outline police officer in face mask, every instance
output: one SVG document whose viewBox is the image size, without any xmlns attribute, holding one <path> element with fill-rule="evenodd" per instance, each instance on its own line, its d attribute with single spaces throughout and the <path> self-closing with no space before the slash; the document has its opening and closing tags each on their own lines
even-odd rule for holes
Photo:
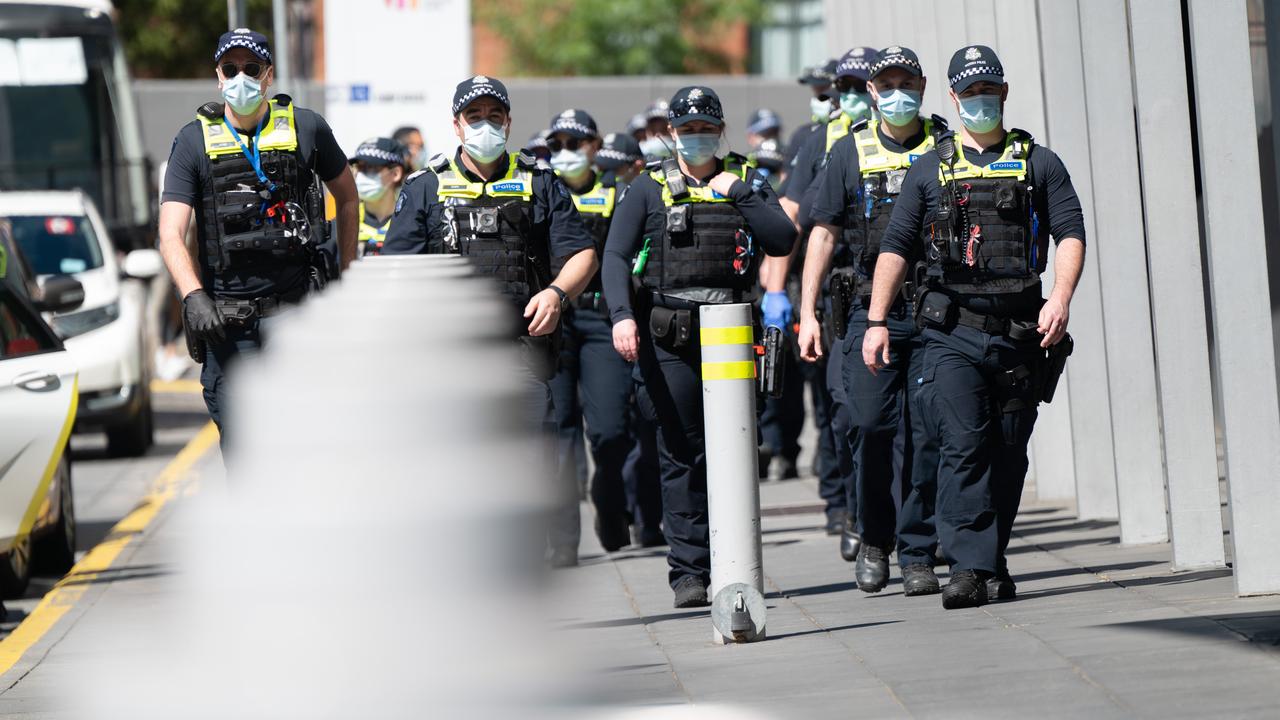
<svg viewBox="0 0 1280 720">
<path fill-rule="evenodd" d="M 653 162 L 672 157 L 673 148 L 672 144 L 671 129 L 667 121 L 668 105 L 667 100 L 657 99 L 643 113 L 645 122 L 643 136 L 639 141 L 641 149 L 647 161 Z"/>
<path fill-rule="evenodd" d="M 841 388 L 853 427 L 848 429 L 855 456 L 856 523 L 861 544 L 854 575 L 863 592 L 882 591 L 889 579 L 888 559 L 896 536 L 905 596 L 935 593 L 941 589 L 932 568 L 937 544 L 932 511 L 937 453 L 918 408 L 916 377 L 920 376 L 924 360 L 909 298 L 897 298 L 889 315 L 895 363 L 872 375 L 861 363 L 861 338 L 866 325 L 867 301 L 880 243 L 902 181 L 914 159 L 933 147 L 936 135 L 947 128 L 941 118 L 920 118 L 920 102 L 926 83 L 919 60 L 911 49 L 893 45 L 877 53 L 871 60 L 869 88 L 879 115 L 859 122 L 832 147 L 812 205 L 813 228 L 806 261 L 799 341 L 802 357 L 813 362 L 824 356 L 821 326 L 816 316 L 817 301 L 834 257 L 842 293 L 847 286 L 849 315 L 833 319 L 843 325 L 843 342 L 832 341 L 832 361 L 842 364 Z M 891 490 L 896 482 L 903 502 L 902 512 L 896 514 Z"/>
<path fill-rule="evenodd" d="M 917 274 L 924 284 L 916 306 L 926 361 L 916 381 L 940 454 L 935 523 L 952 569 L 952 579 L 943 592 L 944 608 L 979 606 L 991 599 L 1012 599 L 1017 594 L 1004 557 L 1028 465 L 1026 451 L 1039 402 L 1049 397 L 1064 359 L 1069 304 L 1082 270 L 1085 233 L 1081 206 L 1062 161 L 1020 129 L 1005 130 L 1003 109 L 1009 90 L 1000 61 L 988 46 L 969 46 L 954 53 L 949 66 L 950 96 L 964 124 L 960 136 L 945 135 L 910 167 L 882 238 L 862 348 L 863 363 L 874 374 L 894 364 L 893 307 L 912 258 L 925 258 Z M 1055 285 L 1045 300 L 1039 278 L 1046 265 L 1050 235 L 1056 240 Z"/>
<path fill-rule="evenodd" d="M 562 310 L 584 290 L 598 266 L 593 240 L 582 223 L 567 188 L 553 173 L 539 166 L 531 155 L 505 151 L 511 120 L 507 90 L 499 80 L 477 75 L 458 84 L 453 101 L 453 126 L 461 144 L 451 156 L 437 155 L 429 161 L 427 169 L 411 176 L 401 190 L 382 254 L 455 253 L 472 259 L 478 272 L 500 279 L 503 295 L 513 303 L 512 321 L 524 318 L 512 330 L 519 338 L 530 380 L 527 410 L 531 421 L 541 427 L 550 422 L 550 392 L 546 383 L 555 373 L 557 349 L 553 334 L 559 326 Z M 553 258 L 563 262 L 563 268 L 553 277 L 550 265 Z"/>
<path fill-rule="evenodd" d="M 325 232 L 323 195 L 318 182 L 323 181 L 336 201 L 339 262 L 344 269 L 356 256 L 357 194 L 346 159 L 324 119 L 310 110 L 295 107 L 285 94 L 266 99 L 273 79 L 269 41 L 261 34 L 242 27 L 221 35 L 214 54 L 215 70 L 224 102 L 204 104 L 175 138 L 166 174 L 159 221 L 160 250 L 183 300 L 184 321 L 193 358 L 204 364 L 201 375 L 205 401 L 214 422 L 222 429 L 227 395 L 225 372 L 240 355 L 261 347 L 263 322 L 322 284 L 328 275 L 322 250 Z M 197 262 L 189 255 L 183 239 L 194 211 L 198 242 Z"/>
<path fill-rule="evenodd" d="M 617 187 L 620 192 L 634 181 L 637 176 L 645 170 L 645 161 L 638 142 L 631 136 L 621 133 L 610 133 L 604 137 L 601 149 L 596 155 L 595 164 L 602 172 L 602 182 Z"/>
<path fill-rule="evenodd" d="M 372 138 L 361 143 L 352 159 L 356 188 L 360 199 L 358 249 L 360 256 L 380 254 L 382 250 L 400 188 L 406 176 L 405 162 L 408 155 L 406 148 L 392 138 Z"/>
<path fill-rule="evenodd" d="M 420 130 L 413 126 L 404 126 L 395 130 L 391 138 L 402 145 L 405 150 L 408 167 L 414 171 L 423 169 L 428 157 L 425 142 Z"/>
<path fill-rule="evenodd" d="M 613 350 L 611 325 L 597 274 L 563 316 L 564 337 L 559 370 L 551 383 L 559 441 L 560 480 L 568 492 L 576 491 L 575 444 L 580 448 L 583 420 L 594 464 L 589 493 L 596 511 L 595 531 L 604 550 L 615 551 L 630 543 L 629 522 L 622 469 L 633 443 L 627 423 L 629 402 L 632 394 L 631 365 Z M 583 110 L 568 109 L 551 120 L 547 142 L 552 167 L 571 192 L 572 200 L 594 240 L 598 252 L 602 252 L 616 204 L 618 188 L 604 184 L 594 166 L 601 144 L 594 119 Z M 576 559 L 578 522 L 562 527 L 561 542 L 554 550 L 556 564 L 570 564 Z"/>
<path fill-rule="evenodd" d="M 639 374 L 658 424 L 665 534 L 669 544 L 669 578 L 677 607 L 706 606 L 710 572 L 705 451 L 698 332 L 699 307 L 706 303 L 748 302 L 754 293 L 759 258 L 765 254 L 785 255 L 795 239 L 795 229 L 783 213 L 769 184 L 739 155 L 718 156 L 725 128 L 720 98 L 708 87 L 685 87 L 672 98 L 668 112 L 678 156 L 636 179 L 616 209 L 607 240 L 603 281 L 613 325 L 614 348 L 627 360 L 638 360 Z M 642 285 L 634 300 L 631 295 L 632 277 Z"/>
</svg>

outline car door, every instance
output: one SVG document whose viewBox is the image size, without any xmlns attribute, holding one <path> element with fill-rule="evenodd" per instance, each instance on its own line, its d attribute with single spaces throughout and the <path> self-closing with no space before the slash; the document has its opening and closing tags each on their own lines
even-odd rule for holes
<svg viewBox="0 0 1280 720">
<path fill-rule="evenodd" d="M 0 553 L 7 552 L 15 540 L 30 531 L 57 465 L 65 449 L 75 416 L 77 397 L 77 376 L 74 362 L 48 327 L 28 303 L 0 286 Z"/>
</svg>

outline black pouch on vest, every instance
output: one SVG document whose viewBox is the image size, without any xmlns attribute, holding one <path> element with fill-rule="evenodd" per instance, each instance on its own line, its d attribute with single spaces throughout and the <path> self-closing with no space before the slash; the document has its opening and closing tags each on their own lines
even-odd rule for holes
<svg viewBox="0 0 1280 720">
<path fill-rule="evenodd" d="M 558 328 L 550 334 L 539 336 L 532 336 L 524 335 L 519 337 L 521 359 L 533 375 L 541 381 L 548 382 L 554 377 L 557 371 L 562 334 Z"/>
<path fill-rule="evenodd" d="M 917 327 L 928 326 L 938 328 L 945 328 L 951 323 L 951 300 L 946 294 L 935 292 L 925 292 L 919 301 L 916 308 L 917 318 Z"/>
<path fill-rule="evenodd" d="M 677 310 L 656 306 L 650 312 L 650 330 L 657 345 L 671 351 L 675 351 L 688 345 L 692 334 L 692 313 L 688 310 Z"/>
</svg>

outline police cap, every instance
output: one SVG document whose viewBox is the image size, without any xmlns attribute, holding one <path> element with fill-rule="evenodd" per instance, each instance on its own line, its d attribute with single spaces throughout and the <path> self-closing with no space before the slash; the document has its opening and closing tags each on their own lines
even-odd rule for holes
<svg viewBox="0 0 1280 720">
<path fill-rule="evenodd" d="M 674 128 L 695 120 L 701 120 L 717 125 L 724 125 L 723 108 L 717 94 L 710 88 L 703 86 L 689 86 L 679 89 L 671 99 L 667 119 Z"/>
<path fill-rule="evenodd" d="M 238 28 L 221 34 L 214 55 L 214 63 L 218 62 L 226 52 L 235 47 L 241 47 L 247 49 L 259 59 L 268 64 L 272 64 L 272 56 L 269 42 L 265 35 L 247 28 Z"/>
<path fill-rule="evenodd" d="M 923 76 L 923 69 L 916 53 L 910 49 L 902 46 L 892 45 L 883 49 L 876 54 L 871 64 L 870 73 L 870 78 L 873 78 L 883 71 L 892 68 L 899 68 L 917 77 Z"/>
<path fill-rule="evenodd" d="M 407 161 L 407 149 L 399 142 L 391 138 L 381 137 L 367 139 L 360 144 L 351 158 L 350 163 L 361 162 L 374 166 L 398 165 L 405 168 Z"/>
<path fill-rule="evenodd" d="M 579 109 L 567 109 L 551 120 L 549 134 L 564 133 L 580 139 L 594 138 L 598 136 L 597 122 L 586 111 Z"/>
<path fill-rule="evenodd" d="M 596 165 L 602 170 L 611 170 L 633 163 L 644 158 L 638 143 L 629 133 L 610 133 L 605 136 L 601 149 L 596 153 Z"/>
<path fill-rule="evenodd" d="M 469 104 L 480 97 L 491 97 L 495 99 L 509 112 L 511 107 L 507 90 L 504 84 L 499 80 L 482 75 L 476 75 L 458 84 L 453 98 L 452 111 L 455 117 Z"/>
<path fill-rule="evenodd" d="M 995 51 L 989 47 L 981 45 L 974 45 L 960 49 L 953 54 L 948 69 L 949 84 L 954 92 L 959 93 L 976 83 L 984 81 L 999 84 L 1005 84 L 1003 67 Z"/>
</svg>

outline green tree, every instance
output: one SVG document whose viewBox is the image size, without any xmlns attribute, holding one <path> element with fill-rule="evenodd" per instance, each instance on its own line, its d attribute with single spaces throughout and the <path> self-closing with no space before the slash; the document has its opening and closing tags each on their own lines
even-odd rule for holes
<svg viewBox="0 0 1280 720">
<path fill-rule="evenodd" d="M 115 0 L 119 30 L 131 72 L 135 77 L 152 78 L 187 78 L 211 76 L 213 71 L 212 55 L 217 39 L 227 28 L 227 4 L 225 0 Z M 246 4 L 247 26 L 271 36 L 271 0 L 249 0 Z"/>
<path fill-rule="evenodd" d="M 731 60 L 717 43 L 735 22 L 755 22 L 763 17 L 764 0 L 475 0 L 472 6 L 477 18 L 509 44 L 508 72 L 513 75 L 540 76 L 587 75 L 681 74 L 691 72 L 724 72 L 732 69 Z"/>
</svg>

